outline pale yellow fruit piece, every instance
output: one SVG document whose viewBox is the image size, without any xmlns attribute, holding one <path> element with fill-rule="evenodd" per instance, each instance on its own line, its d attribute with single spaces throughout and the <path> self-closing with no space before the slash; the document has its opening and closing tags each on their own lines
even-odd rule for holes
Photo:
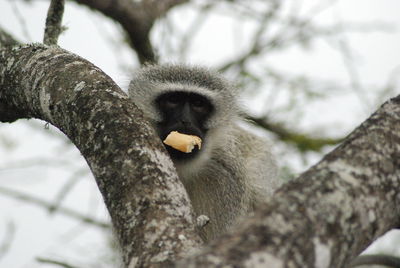
<svg viewBox="0 0 400 268">
<path fill-rule="evenodd" d="M 176 131 L 172 131 L 166 138 L 163 142 L 168 145 L 179 151 L 187 153 L 193 152 L 192 151 L 196 145 L 197 145 L 200 150 L 202 141 L 198 136 L 183 134 Z"/>
</svg>

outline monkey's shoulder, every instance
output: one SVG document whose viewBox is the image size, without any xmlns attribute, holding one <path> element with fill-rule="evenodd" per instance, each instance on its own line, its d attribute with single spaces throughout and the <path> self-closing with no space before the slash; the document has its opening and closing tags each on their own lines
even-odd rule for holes
<svg viewBox="0 0 400 268">
<path fill-rule="evenodd" d="M 250 131 L 236 124 L 231 130 L 232 134 L 232 138 L 228 147 L 230 147 L 233 153 L 233 157 L 241 159 L 246 163 L 250 162 L 251 163 L 259 162 L 263 162 L 267 160 L 275 165 L 275 158 L 273 155 L 271 146 L 270 141 L 263 137 L 254 134 Z"/>
<path fill-rule="evenodd" d="M 266 138 L 258 136 L 238 125 L 234 130 L 236 139 L 234 141 L 236 149 L 235 150 L 237 155 L 235 156 L 243 166 L 243 170 L 245 170 L 246 178 L 246 184 L 250 185 L 254 191 L 263 193 L 261 194 L 271 195 L 274 190 L 282 183 L 278 176 L 278 165 L 271 146 L 270 141 Z"/>
</svg>

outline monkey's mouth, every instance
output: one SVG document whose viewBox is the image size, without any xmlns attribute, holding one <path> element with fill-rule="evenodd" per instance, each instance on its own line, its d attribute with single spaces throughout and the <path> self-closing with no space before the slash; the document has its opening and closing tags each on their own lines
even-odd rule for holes
<svg viewBox="0 0 400 268">
<path fill-rule="evenodd" d="M 189 153 L 182 152 L 171 147 L 166 145 L 165 147 L 173 161 L 185 161 L 193 159 L 198 155 L 199 149 L 196 147 Z"/>
<path fill-rule="evenodd" d="M 198 146 L 195 146 L 193 150 L 190 153 L 182 152 L 170 146 L 164 144 L 172 160 L 177 161 L 185 161 L 190 160 L 194 158 L 198 155 L 199 151 L 199 150 Z M 179 128 L 174 128 L 170 130 L 166 131 L 166 133 L 162 133 L 162 135 L 160 135 L 161 140 L 165 140 L 165 139 L 171 131 L 176 131 L 183 134 L 192 135 L 199 137 L 203 140 L 203 136 L 200 132 L 200 131 L 194 128 L 186 128 L 183 127 Z"/>
</svg>

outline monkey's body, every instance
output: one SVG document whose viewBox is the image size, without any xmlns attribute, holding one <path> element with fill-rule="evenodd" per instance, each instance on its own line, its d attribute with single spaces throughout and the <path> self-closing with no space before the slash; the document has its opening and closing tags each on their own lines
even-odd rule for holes
<svg viewBox="0 0 400 268">
<path fill-rule="evenodd" d="M 172 131 L 177 131 L 186 134 L 199 136 L 203 141 L 202 148 L 189 154 L 179 152 L 167 146 L 166 147 L 176 167 L 178 174 L 188 193 L 195 212 L 197 216 L 206 215 L 211 221 L 200 230 L 203 240 L 209 241 L 227 231 L 229 227 L 235 224 L 239 218 L 250 212 L 258 203 L 265 202 L 281 182 L 277 177 L 277 166 L 267 142 L 238 126 L 236 122 L 241 119 L 235 98 L 235 90 L 227 81 L 217 74 L 202 68 L 173 65 L 149 66 L 141 70 L 132 81 L 129 88 L 129 95 L 133 100 L 143 111 L 146 117 L 152 124 L 162 140 Z"/>
<path fill-rule="evenodd" d="M 232 139 L 226 139 L 218 144 L 213 150 L 208 161 L 194 171 L 190 173 L 191 168 L 190 164 L 185 167 L 177 166 L 178 173 L 188 193 L 195 211 L 199 215 L 205 215 L 209 217 L 210 221 L 206 226 L 201 229 L 201 235 L 204 240 L 208 241 L 227 231 L 229 227 L 235 224 L 240 217 L 244 216 L 253 210 L 256 205 L 266 201 L 279 184 L 279 182 L 276 178 L 277 168 L 272 156 L 267 149 L 268 145 L 259 138 L 247 132 L 237 125 L 233 125 L 228 135 L 232 135 Z M 255 147 L 260 151 L 253 151 Z"/>
<path fill-rule="evenodd" d="M 235 122 L 241 119 L 235 99 L 235 89 L 221 77 L 217 74 L 202 68 L 177 65 L 154 66 L 143 68 L 132 81 L 129 88 L 129 95 L 139 107 L 155 129 L 162 140 L 172 131 L 198 136 L 202 139 L 202 148 L 189 154 L 179 152 L 167 146 L 166 148 L 175 164 L 178 174 L 188 193 L 195 212 L 197 216 L 205 215 L 210 219 L 209 223 L 199 230 L 203 240 L 208 241 L 224 233 L 242 217 L 253 210 L 258 204 L 266 202 L 276 188 L 281 184 L 277 176 L 277 166 L 268 143 L 238 126 Z M 363 264 L 382 264 L 394 267 L 399 267 L 400 259 L 392 256 L 364 256 L 356 258 L 350 266 L 354 267 Z"/>
</svg>

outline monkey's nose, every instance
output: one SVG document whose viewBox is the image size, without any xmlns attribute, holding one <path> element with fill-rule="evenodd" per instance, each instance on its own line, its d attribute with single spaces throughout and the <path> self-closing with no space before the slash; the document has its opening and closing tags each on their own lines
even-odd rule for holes
<svg viewBox="0 0 400 268">
<path fill-rule="evenodd" d="M 185 127 L 191 127 L 192 126 L 192 122 L 189 120 L 182 119 L 181 122 L 181 124 Z"/>
</svg>

